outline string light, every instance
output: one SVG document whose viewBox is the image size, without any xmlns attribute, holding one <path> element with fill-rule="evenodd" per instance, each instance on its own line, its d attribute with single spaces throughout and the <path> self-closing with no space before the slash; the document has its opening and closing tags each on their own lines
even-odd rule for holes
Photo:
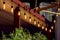
<svg viewBox="0 0 60 40">
<path fill-rule="evenodd" d="M 58 17 L 58 14 L 56 14 L 56 17 Z"/>
<path fill-rule="evenodd" d="M 19 17 L 21 13 L 19 12 L 21 11 L 18 11 L 18 15 Z"/>
<path fill-rule="evenodd" d="M 39 21 L 38 23 L 38 27 L 40 27 Z"/>
<path fill-rule="evenodd" d="M 13 13 L 13 6 L 11 6 L 11 13 Z"/>
<path fill-rule="evenodd" d="M 42 26 L 42 31 L 44 28 L 44 26 Z"/>
<path fill-rule="evenodd" d="M 29 22 L 31 22 L 31 17 L 29 17 Z"/>
<path fill-rule="evenodd" d="M 45 28 L 45 31 L 47 31 L 47 28 Z"/>
<path fill-rule="evenodd" d="M 25 14 L 25 20 L 27 18 Z"/>
<path fill-rule="evenodd" d="M 56 23 L 56 20 L 54 20 L 54 23 Z"/>
<path fill-rule="evenodd" d="M 51 26 L 51 29 L 53 29 L 53 26 Z"/>
<path fill-rule="evenodd" d="M 34 18 L 34 25 L 36 25 L 36 20 Z"/>
<path fill-rule="evenodd" d="M 26 14 L 25 12 L 24 15 L 25 19 L 27 19 Z"/>
<path fill-rule="evenodd" d="M 38 9 L 38 7 L 36 7 L 36 12 Z"/>
<path fill-rule="evenodd" d="M 5 11 L 5 2 L 3 2 L 3 8 Z"/>
<path fill-rule="evenodd" d="M 51 32 L 51 29 L 48 31 Z"/>
<path fill-rule="evenodd" d="M 60 8 L 58 8 L 58 11 L 60 11 Z"/>
</svg>

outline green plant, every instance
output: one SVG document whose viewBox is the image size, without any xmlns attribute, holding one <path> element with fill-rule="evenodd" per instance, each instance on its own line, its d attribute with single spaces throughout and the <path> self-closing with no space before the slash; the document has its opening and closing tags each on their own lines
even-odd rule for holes
<svg viewBox="0 0 60 40">
<path fill-rule="evenodd" d="M 33 36 L 33 40 L 47 40 L 46 36 L 40 33 L 35 33 Z"/>
<path fill-rule="evenodd" d="M 40 33 L 34 33 L 34 35 L 32 35 L 28 32 L 30 31 L 24 32 L 22 27 L 18 29 L 17 27 L 15 34 L 13 33 L 10 34 L 11 38 L 6 38 L 4 34 L 3 36 L 3 40 L 47 40 L 46 36 Z"/>
</svg>

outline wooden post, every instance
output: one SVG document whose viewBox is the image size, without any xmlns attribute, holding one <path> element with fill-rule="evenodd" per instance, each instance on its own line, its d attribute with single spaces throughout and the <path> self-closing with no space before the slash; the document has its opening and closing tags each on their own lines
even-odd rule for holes
<svg viewBox="0 0 60 40">
<path fill-rule="evenodd" d="M 57 18 L 56 16 L 56 21 L 57 21 L 55 25 L 55 34 L 56 40 L 60 40 L 60 16 L 58 16 Z M 59 8 L 60 4 L 60 2 L 58 8 L 59 10 L 60 6 Z M 60 10 L 57 11 L 60 13 Z"/>
<path fill-rule="evenodd" d="M 55 26 L 55 34 L 56 40 L 60 40 L 60 16 L 59 16 L 56 18 L 57 22 Z"/>
<path fill-rule="evenodd" d="M 19 28 L 20 16 L 18 16 L 18 11 L 20 11 L 19 7 L 16 7 L 14 11 L 14 28 Z"/>
</svg>

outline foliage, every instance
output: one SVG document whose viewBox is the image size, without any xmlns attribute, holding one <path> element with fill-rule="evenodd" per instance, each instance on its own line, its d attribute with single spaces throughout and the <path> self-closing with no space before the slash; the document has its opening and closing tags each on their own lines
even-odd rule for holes
<svg viewBox="0 0 60 40">
<path fill-rule="evenodd" d="M 30 31 L 24 32 L 22 26 L 19 30 L 17 27 L 15 34 L 13 33 L 10 34 L 11 38 L 6 38 L 4 34 L 3 35 L 3 39 L 1 40 L 47 40 L 46 36 L 40 33 L 34 33 L 34 35 L 32 35 L 28 32 Z"/>
<path fill-rule="evenodd" d="M 40 33 L 35 33 L 33 36 L 33 40 L 47 40 L 46 36 Z"/>
</svg>

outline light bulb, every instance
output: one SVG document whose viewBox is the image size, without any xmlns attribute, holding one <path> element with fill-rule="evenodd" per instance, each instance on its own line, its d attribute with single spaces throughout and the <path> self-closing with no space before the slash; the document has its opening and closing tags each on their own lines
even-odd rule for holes
<svg viewBox="0 0 60 40">
<path fill-rule="evenodd" d="M 25 20 L 27 18 L 25 14 Z"/>
<path fill-rule="evenodd" d="M 30 17 L 29 22 L 31 22 L 31 18 Z"/>
<path fill-rule="evenodd" d="M 60 8 L 58 8 L 58 11 L 60 11 Z"/>
<path fill-rule="evenodd" d="M 34 21 L 34 25 L 36 25 L 36 21 Z"/>
<path fill-rule="evenodd" d="M 47 31 L 47 28 L 45 28 L 45 31 Z"/>
<path fill-rule="evenodd" d="M 38 7 L 36 7 L 36 10 L 38 10 Z"/>
<path fill-rule="evenodd" d="M 3 2 L 3 8 L 5 11 L 5 2 Z"/>
<path fill-rule="evenodd" d="M 54 20 L 54 23 L 56 23 L 56 20 Z"/>
<path fill-rule="evenodd" d="M 42 26 L 42 31 L 44 28 L 44 26 Z"/>
<path fill-rule="evenodd" d="M 56 17 L 58 17 L 58 14 L 56 14 Z"/>
<path fill-rule="evenodd" d="M 51 26 L 51 29 L 53 29 L 53 26 Z"/>
<path fill-rule="evenodd" d="M 11 8 L 11 13 L 13 13 L 13 8 Z"/>
<path fill-rule="evenodd" d="M 18 11 L 18 16 L 20 16 L 20 11 Z"/>
<path fill-rule="evenodd" d="M 38 24 L 38 27 L 40 27 L 40 24 Z"/>
<path fill-rule="evenodd" d="M 29 22 L 31 22 L 31 17 L 29 17 Z"/>
<path fill-rule="evenodd" d="M 51 32 L 51 29 L 48 31 Z"/>
</svg>

